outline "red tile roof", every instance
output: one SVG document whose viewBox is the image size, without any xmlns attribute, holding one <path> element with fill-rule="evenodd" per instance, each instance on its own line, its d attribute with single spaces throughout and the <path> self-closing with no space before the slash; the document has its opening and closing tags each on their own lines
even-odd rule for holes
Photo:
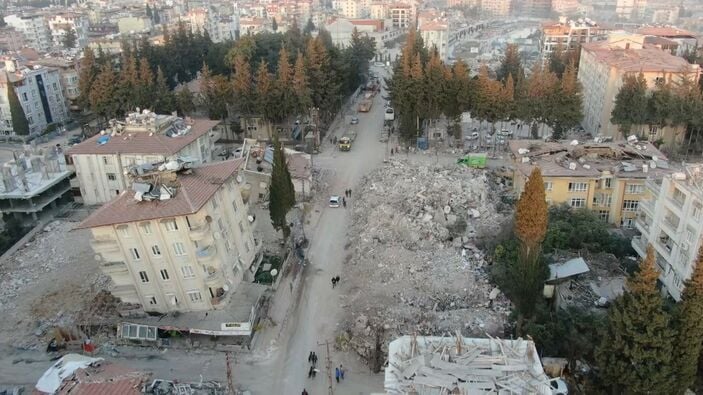
<svg viewBox="0 0 703 395">
<path fill-rule="evenodd" d="M 613 46 L 609 46 L 607 42 L 597 42 L 582 45 L 582 50 L 593 54 L 598 61 L 622 71 L 629 72 L 682 72 L 699 73 L 697 65 L 691 65 L 683 58 L 672 55 L 668 52 L 657 48 L 625 49 Z"/>
<path fill-rule="evenodd" d="M 148 132 L 132 132 L 130 138 L 129 133 L 124 133 L 120 136 L 114 136 L 106 143 L 101 145 L 97 144 L 97 140 L 102 135 L 96 135 L 81 143 L 70 148 L 67 153 L 69 155 L 99 155 L 103 154 L 107 155 L 118 154 L 156 154 L 171 155 L 175 154 L 194 141 L 214 128 L 221 121 L 204 119 L 194 119 L 191 131 L 184 136 L 176 137 L 169 137 L 163 134 L 157 133 L 150 136 Z"/>
<path fill-rule="evenodd" d="M 134 193 L 126 191 L 94 212 L 80 224 L 75 229 L 98 227 L 125 223 L 194 214 L 200 210 L 226 181 L 233 177 L 244 163 L 244 158 L 232 160 L 216 162 L 198 167 L 192 170 L 191 174 L 179 174 L 177 180 L 180 184 L 174 197 L 168 200 L 138 201 L 134 199 Z"/>
<path fill-rule="evenodd" d="M 121 366 L 108 363 L 77 370 L 72 376 L 64 380 L 56 395 L 137 395 L 142 394 L 141 389 L 142 386 L 150 376 L 150 373 L 134 371 Z"/>
<path fill-rule="evenodd" d="M 673 27 L 655 27 L 652 26 L 648 27 L 644 27 L 637 30 L 637 34 L 658 36 L 667 37 L 678 37 L 683 38 L 685 37 L 696 38 L 696 33 L 691 32 L 686 30 L 680 29 Z"/>
</svg>

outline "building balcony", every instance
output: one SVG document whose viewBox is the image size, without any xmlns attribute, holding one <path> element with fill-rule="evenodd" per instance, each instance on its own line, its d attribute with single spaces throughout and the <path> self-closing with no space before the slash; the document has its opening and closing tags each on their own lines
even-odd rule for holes
<svg viewBox="0 0 703 395">
<path fill-rule="evenodd" d="M 644 237 L 644 239 L 647 239 L 651 228 L 651 224 L 649 223 L 644 219 L 640 217 L 639 216 L 636 220 L 635 225 L 636 229 L 642 233 Z"/>
<path fill-rule="evenodd" d="M 645 183 L 645 188 L 651 192 L 653 196 L 658 196 L 660 192 L 661 188 L 661 180 L 649 179 L 647 179 Z"/>
<path fill-rule="evenodd" d="M 647 243 L 645 238 L 641 236 L 636 236 L 632 238 L 631 244 L 633 248 L 638 254 L 638 255 L 642 257 L 646 256 Z"/>
<path fill-rule="evenodd" d="M 210 223 L 204 221 L 204 223 L 191 227 L 189 231 L 190 238 L 195 241 L 200 241 L 206 238 L 210 233 Z"/>
<path fill-rule="evenodd" d="M 653 218 L 655 213 L 655 209 L 654 207 L 655 201 L 650 199 L 646 199 L 648 200 L 641 200 L 639 204 L 640 210 L 647 214 L 648 218 Z"/>
<path fill-rule="evenodd" d="M 111 274 L 118 274 L 122 273 L 123 274 L 128 273 L 128 267 L 124 261 L 115 261 L 113 262 L 103 262 L 100 266 L 101 270 L 106 274 L 110 275 Z"/>
<path fill-rule="evenodd" d="M 680 221 L 678 218 L 673 218 L 669 216 L 665 216 L 662 222 L 670 231 L 674 234 L 678 233 L 678 229 Z"/>
<path fill-rule="evenodd" d="M 132 284 L 128 284 L 124 285 L 118 285 L 111 288 L 111 294 L 116 297 L 124 300 L 128 300 L 138 297 L 136 287 Z"/>
<path fill-rule="evenodd" d="M 98 239 L 94 239 L 89 242 L 91 246 L 96 253 L 105 253 L 118 252 L 120 251 L 120 247 L 116 239 L 108 238 L 100 238 Z"/>
<path fill-rule="evenodd" d="M 212 245 L 200 248 L 196 251 L 197 260 L 203 263 L 212 261 L 216 255 L 217 251 L 215 246 L 213 245 Z"/>
<path fill-rule="evenodd" d="M 223 274 L 221 270 L 217 270 L 211 267 L 208 267 L 208 273 L 205 279 L 205 282 L 208 287 L 216 288 L 221 287 L 224 283 L 224 278 Z"/>
</svg>

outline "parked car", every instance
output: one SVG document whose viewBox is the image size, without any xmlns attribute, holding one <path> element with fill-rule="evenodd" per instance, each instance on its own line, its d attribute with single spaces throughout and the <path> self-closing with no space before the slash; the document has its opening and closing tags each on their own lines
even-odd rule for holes
<svg viewBox="0 0 703 395">
<path fill-rule="evenodd" d="M 338 196 L 331 196 L 329 200 L 329 207 L 334 208 L 339 208 L 340 206 L 341 198 Z"/>
<path fill-rule="evenodd" d="M 477 132 L 472 132 L 470 135 L 465 137 L 466 140 L 477 140 L 479 137 L 479 133 Z"/>
<path fill-rule="evenodd" d="M 354 125 L 359 123 L 359 120 L 357 116 L 352 116 L 350 122 L 350 124 Z"/>
<path fill-rule="evenodd" d="M 512 136 L 513 134 L 513 132 L 511 130 L 503 129 L 499 132 L 500 135 L 505 136 Z"/>
<path fill-rule="evenodd" d="M 568 387 L 566 383 L 563 379 L 560 378 L 556 378 L 549 381 L 552 388 L 552 394 L 555 395 L 568 395 Z"/>
<path fill-rule="evenodd" d="M 72 136 L 68 139 L 67 144 L 68 146 L 72 146 L 78 144 L 83 141 L 83 140 L 82 136 L 78 135 L 73 135 L 75 136 Z"/>
</svg>

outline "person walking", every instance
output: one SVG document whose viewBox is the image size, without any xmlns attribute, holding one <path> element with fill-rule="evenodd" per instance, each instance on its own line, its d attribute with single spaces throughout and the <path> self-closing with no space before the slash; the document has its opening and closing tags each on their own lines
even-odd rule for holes
<svg viewBox="0 0 703 395">
<path fill-rule="evenodd" d="M 309 395 L 307 391 L 305 390 L 307 389 L 303 389 L 302 393 L 300 394 L 303 395 Z"/>
<path fill-rule="evenodd" d="M 313 366 L 315 366 L 318 360 L 318 358 L 315 352 L 313 352 L 312 359 Z"/>
<path fill-rule="evenodd" d="M 346 208 L 346 201 L 343 197 L 342 201 L 343 203 L 343 207 Z"/>
<path fill-rule="evenodd" d="M 311 365 L 308 373 L 308 378 L 310 378 L 314 377 L 314 367 L 312 366 Z"/>
<path fill-rule="evenodd" d="M 312 363 L 313 359 L 313 354 L 315 354 L 311 351 L 308 357 L 308 362 L 311 363 Z"/>
<path fill-rule="evenodd" d="M 340 364 L 339 369 L 340 373 L 340 377 L 343 381 L 344 379 L 344 370 L 342 364 Z"/>
<path fill-rule="evenodd" d="M 340 280 L 340 276 L 338 274 L 335 278 L 335 284 L 338 284 Z"/>
<path fill-rule="evenodd" d="M 353 189 L 349 189 L 349 196 L 351 199 L 352 190 Z"/>
<path fill-rule="evenodd" d="M 332 284 L 332 288 L 335 288 L 336 282 L 336 278 L 334 277 L 333 276 L 331 280 Z"/>
<path fill-rule="evenodd" d="M 340 379 L 340 371 L 338 367 L 336 368 L 335 369 L 335 374 L 336 382 L 339 383 Z"/>
</svg>

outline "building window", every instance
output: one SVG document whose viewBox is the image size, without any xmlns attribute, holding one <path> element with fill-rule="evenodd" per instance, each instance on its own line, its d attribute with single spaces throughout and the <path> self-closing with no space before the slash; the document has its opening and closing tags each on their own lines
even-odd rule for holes
<svg viewBox="0 0 703 395">
<path fill-rule="evenodd" d="M 579 183 L 569 183 L 569 187 L 568 188 L 569 192 L 582 192 L 587 191 L 588 187 L 588 183 L 577 182 Z"/>
<path fill-rule="evenodd" d="M 233 200 L 232 203 L 232 207 L 235 213 L 238 209 L 237 205 L 236 200 Z"/>
<path fill-rule="evenodd" d="M 544 187 L 545 191 L 552 191 L 553 187 L 553 183 L 551 182 L 544 182 Z"/>
<path fill-rule="evenodd" d="M 245 244 L 245 249 L 248 254 L 250 251 L 250 246 L 248 241 L 246 241 Z"/>
<path fill-rule="evenodd" d="M 150 282 L 149 281 L 149 279 L 147 273 L 144 271 L 140 271 L 139 274 L 141 282 L 146 283 Z"/>
<path fill-rule="evenodd" d="M 124 226 L 119 228 L 119 231 L 122 237 L 129 238 L 130 236 L 129 228 L 126 226 Z"/>
<path fill-rule="evenodd" d="M 686 196 L 682 191 L 677 188 L 675 188 L 672 197 L 676 204 L 683 206 Z"/>
<path fill-rule="evenodd" d="M 696 203 L 696 204 L 693 205 L 693 208 L 692 215 L 695 220 L 700 220 L 702 211 L 701 206 Z"/>
<path fill-rule="evenodd" d="M 28 96 L 26 92 L 23 92 L 22 95 L 23 101 L 28 101 Z"/>
<path fill-rule="evenodd" d="M 607 178 L 603 179 L 603 189 L 611 189 L 612 187 L 612 178 Z"/>
<path fill-rule="evenodd" d="M 244 228 L 243 223 L 241 220 L 238 225 L 239 227 L 239 229 L 242 234 L 244 233 Z"/>
<path fill-rule="evenodd" d="M 570 203 L 571 207 L 576 208 L 582 208 L 586 206 L 586 203 L 584 198 L 572 198 L 570 201 Z"/>
<path fill-rule="evenodd" d="M 183 243 L 179 242 L 175 242 L 173 245 L 174 249 L 174 252 L 176 256 L 182 256 L 186 255 L 185 247 L 184 247 Z"/>
<path fill-rule="evenodd" d="M 635 218 L 623 218 L 621 221 L 621 227 L 622 227 L 626 229 L 630 229 L 634 227 Z"/>
<path fill-rule="evenodd" d="M 108 163 L 108 158 L 105 156 L 102 157 L 103 164 L 107 165 Z"/>
<path fill-rule="evenodd" d="M 166 281 L 170 279 L 168 272 L 166 269 L 161 269 L 160 272 L 161 278 Z"/>
<path fill-rule="evenodd" d="M 191 302 L 196 303 L 202 302 L 202 296 L 200 292 L 198 291 L 191 291 L 187 292 L 187 294 L 190 299 Z"/>
<path fill-rule="evenodd" d="M 157 302 L 155 296 L 145 296 L 145 298 L 148 302 L 149 305 L 157 305 Z"/>
<path fill-rule="evenodd" d="M 149 235 L 153 232 L 152 231 L 149 223 L 144 223 L 141 227 L 144 234 Z"/>
<path fill-rule="evenodd" d="M 194 271 L 192 266 L 189 265 L 183 266 L 180 268 L 183 276 L 183 278 L 187 279 L 196 277 L 195 276 Z"/>
<path fill-rule="evenodd" d="M 609 219 L 609 210 L 599 210 L 598 213 L 599 218 L 602 220 L 607 222 Z"/>
<path fill-rule="evenodd" d="M 217 209 L 219 205 L 218 198 L 217 194 L 214 194 L 212 200 L 212 206 L 213 210 L 217 210 Z"/>
<path fill-rule="evenodd" d="M 639 205 L 639 201 L 635 200 L 624 200 L 623 205 L 623 211 L 632 212 L 637 211 Z"/>
<path fill-rule="evenodd" d="M 116 175 L 113 173 L 107 173 L 107 179 L 110 181 L 116 181 Z"/>
<path fill-rule="evenodd" d="M 137 261 L 140 260 L 140 256 L 139 252 L 137 248 L 131 248 L 130 251 L 131 255 L 133 260 Z"/>
<path fill-rule="evenodd" d="M 174 220 L 170 220 L 165 222 L 166 226 L 166 229 L 169 231 L 177 231 L 178 229 L 177 223 L 175 219 Z"/>
<path fill-rule="evenodd" d="M 643 193 L 644 189 L 644 185 L 640 184 L 628 184 L 627 186 L 626 193 L 629 194 L 639 194 Z"/>
</svg>

